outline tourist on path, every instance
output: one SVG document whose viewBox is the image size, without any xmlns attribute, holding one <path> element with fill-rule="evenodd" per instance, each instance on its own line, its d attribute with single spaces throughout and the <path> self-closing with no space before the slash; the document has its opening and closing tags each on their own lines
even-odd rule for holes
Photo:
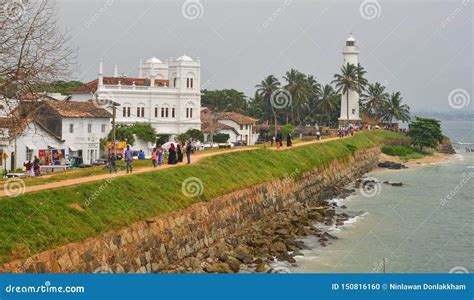
<svg viewBox="0 0 474 300">
<path fill-rule="evenodd" d="M 188 141 L 186 148 L 186 154 L 187 160 L 187 164 L 190 164 L 191 162 L 191 151 L 192 149 L 191 142 Z"/>
<path fill-rule="evenodd" d="M 287 147 L 291 147 L 292 145 L 292 140 L 291 135 L 289 132 L 287 135 Z"/>
<path fill-rule="evenodd" d="M 319 130 L 316 132 L 317 139 L 318 141 L 321 140 L 321 134 Z"/>
<path fill-rule="evenodd" d="M 275 140 L 275 136 L 272 136 L 270 142 L 271 142 L 271 146 L 272 148 Z"/>
<path fill-rule="evenodd" d="M 178 142 L 177 149 L 177 158 L 178 162 L 183 162 L 183 153 L 180 145 Z"/>
<path fill-rule="evenodd" d="M 153 148 L 152 155 L 152 164 L 155 169 L 158 163 L 158 158 L 157 149 L 155 148 Z"/>
<path fill-rule="evenodd" d="M 114 153 L 112 152 L 109 156 L 109 174 L 110 172 L 111 174 L 113 169 L 115 174 L 117 173 L 116 161 L 116 157 Z"/>
<path fill-rule="evenodd" d="M 162 146 L 160 145 L 162 144 L 157 144 L 158 163 L 158 165 L 162 165 L 164 156 L 164 150 Z"/>
<path fill-rule="evenodd" d="M 35 176 L 40 176 L 40 161 L 38 157 L 36 156 L 35 155 L 33 162 L 33 168 Z"/>
<path fill-rule="evenodd" d="M 130 149 L 130 145 L 127 145 L 127 150 L 125 152 L 126 171 L 126 173 L 131 173 L 132 171 L 133 153 L 134 152 Z"/>
<path fill-rule="evenodd" d="M 171 143 L 170 150 L 169 148 L 168 164 L 175 164 L 177 163 L 176 152 L 175 148 L 174 143 Z"/>
<path fill-rule="evenodd" d="M 26 170 L 26 176 L 35 176 L 34 173 L 33 169 L 33 165 L 30 160 L 28 162 L 24 163 L 24 166 Z"/>
<path fill-rule="evenodd" d="M 282 144 L 283 137 L 280 128 L 276 129 L 278 130 L 276 136 L 276 144 L 278 150 Z"/>
</svg>

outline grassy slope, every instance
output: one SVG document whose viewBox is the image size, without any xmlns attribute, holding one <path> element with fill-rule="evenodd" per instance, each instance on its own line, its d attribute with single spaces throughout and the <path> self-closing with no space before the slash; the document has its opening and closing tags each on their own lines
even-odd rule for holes
<svg viewBox="0 0 474 300">
<path fill-rule="evenodd" d="M 15 258 L 30 256 L 39 252 L 125 226 L 146 218 L 187 207 L 198 201 L 205 201 L 226 193 L 269 180 L 273 177 L 281 177 L 296 170 L 304 171 L 329 163 L 335 159 L 346 159 L 352 150 L 366 148 L 379 144 L 387 137 L 402 138 L 399 134 L 388 132 L 359 133 L 354 138 L 294 148 L 287 151 L 274 151 L 266 149 L 228 153 L 204 159 L 198 164 L 173 168 L 116 178 L 108 184 L 103 181 L 89 183 L 71 187 L 26 194 L 13 198 L 0 198 L 0 262 L 5 262 Z M 181 191 L 183 180 L 190 177 L 198 177 L 202 182 L 204 187 L 202 195 L 194 198 L 185 197 Z M 76 202 L 87 210 L 83 213 L 68 206 Z M 98 195 L 87 208 L 85 204 L 98 189 Z"/>
</svg>

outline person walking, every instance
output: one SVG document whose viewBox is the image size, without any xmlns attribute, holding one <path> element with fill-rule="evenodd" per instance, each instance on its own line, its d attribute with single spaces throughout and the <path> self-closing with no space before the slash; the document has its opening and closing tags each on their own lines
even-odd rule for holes
<svg viewBox="0 0 474 300">
<path fill-rule="evenodd" d="M 192 148 L 191 143 L 189 140 L 186 147 L 186 154 L 187 160 L 187 164 L 190 164 L 191 162 L 191 152 Z"/>
<path fill-rule="evenodd" d="M 30 160 L 28 162 L 24 163 L 24 168 L 25 166 L 26 174 L 24 175 L 29 176 L 34 176 L 33 165 Z"/>
<path fill-rule="evenodd" d="M 125 152 L 126 171 L 126 173 L 131 173 L 133 169 L 132 165 L 133 159 L 133 151 L 130 149 L 130 145 L 127 145 L 127 149 Z"/>
<path fill-rule="evenodd" d="M 272 136 L 271 139 L 270 143 L 271 141 L 271 146 L 272 148 L 275 140 L 275 136 Z"/>
<path fill-rule="evenodd" d="M 316 132 L 317 139 L 318 141 L 321 140 L 321 134 L 319 130 Z"/>
<path fill-rule="evenodd" d="M 292 145 L 292 140 L 291 135 L 289 132 L 287 135 L 287 147 L 291 147 Z"/>
<path fill-rule="evenodd" d="M 109 156 L 109 172 L 111 175 L 112 171 L 113 169 L 115 174 L 117 173 L 116 161 L 116 157 L 114 153 L 112 152 Z"/>
<path fill-rule="evenodd" d="M 40 176 L 40 161 L 38 157 L 36 156 L 35 155 L 33 162 L 33 168 L 35 176 Z"/>
<path fill-rule="evenodd" d="M 163 162 L 164 154 L 164 150 L 162 146 L 160 145 L 162 144 L 158 144 L 157 147 L 158 162 L 158 166 L 159 165 L 161 166 Z"/>
<path fill-rule="evenodd" d="M 177 162 L 183 162 L 183 152 L 182 150 L 184 150 L 184 146 L 183 149 L 182 148 L 178 142 L 177 149 Z"/>
<path fill-rule="evenodd" d="M 152 164 L 155 169 L 158 163 L 158 158 L 157 149 L 155 148 L 153 148 L 152 155 Z"/>
<path fill-rule="evenodd" d="M 174 143 L 171 143 L 169 151 L 168 160 L 168 164 L 175 164 L 177 163 L 176 152 L 175 148 Z"/>
<path fill-rule="evenodd" d="M 282 133 L 280 129 L 281 128 L 276 129 L 278 130 L 276 136 L 276 144 L 278 150 L 282 145 L 282 142 L 283 138 Z"/>
</svg>

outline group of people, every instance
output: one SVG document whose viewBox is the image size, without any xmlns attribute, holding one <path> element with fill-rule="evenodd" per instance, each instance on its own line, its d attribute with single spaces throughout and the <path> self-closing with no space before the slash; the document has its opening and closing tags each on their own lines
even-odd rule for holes
<svg viewBox="0 0 474 300">
<path fill-rule="evenodd" d="M 33 161 L 30 160 L 24 163 L 24 165 L 26 172 L 26 176 L 30 176 L 32 177 L 41 175 L 40 174 L 40 161 L 38 157 L 36 156 L 35 156 Z"/>
<path fill-rule="evenodd" d="M 354 124 L 349 124 L 346 126 L 341 126 L 338 131 L 338 135 L 340 139 L 341 139 L 347 136 L 353 136 L 355 132 L 359 130 L 360 129 L 359 126 L 353 125 Z"/>
<path fill-rule="evenodd" d="M 277 128 L 277 131 L 274 137 L 273 135 L 270 141 L 272 148 L 274 143 L 276 144 L 276 148 L 278 149 L 283 146 L 283 135 L 280 128 Z M 292 138 L 290 133 L 288 133 L 286 137 L 287 147 L 291 147 L 292 145 Z"/>
<path fill-rule="evenodd" d="M 191 158 L 192 146 L 190 142 L 185 143 L 176 145 L 172 142 L 168 151 L 168 157 L 167 164 L 171 164 L 171 165 L 179 163 L 183 161 L 184 154 L 186 154 L 187 164 L 191 164 Z M 152 151 L 151 158 L 152 162 L 152 166 L 156 168 L 164 163 L 165 158 L 166 150 L 161 144 L 157 143 L 156 147 Z M 126 173 L 132 173 L 133 169 L 133 152 L 130 147 L 128 144 L 124 154 L 124 158 L 126 166 Z M 117 158 L 115 154 L 111 153 L 109 157 L 109 171 L 111 174 L 113 170 L 117 174 L 117 166 L 116 164 Z M 144 159 L 144 153 L 140 157 L 141 150 L 137 158 Z"/>
<path fill-rule="evenodd" d="M 168 158 L 168 164 L 176 164 L 182 162 L 183 162 L 183 157 L 184 152 L 186 154 L 187 162 L 189 165 L 191 162 L 191 155 L 192 149 L 191 142 L 188 141 L 185 145 L 184 143 L 181 145 L 178 143 L 176 147 L 172 142 L 169 149 Z"/>
</svg>

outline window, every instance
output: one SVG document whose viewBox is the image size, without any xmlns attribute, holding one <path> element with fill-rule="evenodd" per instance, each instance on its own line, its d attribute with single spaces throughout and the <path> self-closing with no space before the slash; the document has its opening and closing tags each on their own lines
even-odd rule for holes
<svg viewBox="0 0 474 300">
<path fill-rule="evenodd" d="M 137 107 L 137 117 L 140 117 L 140 111 L 141 113 L 140 107 Z"/>
<path fill-rule="evenodd" d="M 190 88 L 193 88 L 193 78 L 190 78 Z"/>
<path fill-rule="evenodd" d="M 161 111 L 161 118 L 164 118 L 164 109 L 162 106 Z"/>
<path fill-rule="evenodd" d="M 143 106 L 141 109 L 141 117 L 144 117 L 145 112 L 145 108 Z"/>
<path fill-rule="evenodd" d="M 169 116 L 169 109 L 167 108 L 165 108 L 165 117 L 168 118 Z"/>
<path fill-rule="evenodd" d="M 69 124 L 69 133 L 74 133 L 74 124 Z"/>
<path fill-rule="evenodd" d="M 33 156 L 33 149 L 31 149 L 27 147 L 26 148 L 26 161 L 31 161 Z"/>
<path fill-rule="evenodd" d="M 0 166 L 3 166 L 3 154 L 4 150 L 2 149 L 0 149 Z"/>
<path fill-rule="evenodd" d="M 129 106 L 127 109 L 127 117 L 130 117 L 131 115 L 131 109 Z"/>
<path fill-rule="evenodd" d="M 352 109 L 352 113 L 354 116 L 355 113 L 355 109 Z"/>
<path fill-rule="evenodd" d="M 186 108 L 186 118 L 189 118 L 189 108 Z"/>
<path fill-rule="evenodd" d="M 174 78 L 173 81 L 173 86 L 176 87 L 177 83 L 177 78 Z"/>
<path fill-rule="evenodd" d="M 248 130 L 248 125 L 245 125 L 245 130 Z"/>
<path fill-rule="evenodd" d="M 155 107 L 155 110 L 154 115 L 156 119 L 158 116 L 158 107 Z"/>
<path fill-rule="evenodd" d="M 126 107 L 123 107 L 123 117 L 126 117 Z"/>
<path fill-rule="evenodd" d="M 193 78 L 187 78 L 187 80 L 186 87 L 189 88 L 193 88 Z"/>
<path fill-rule="evenodd" d="M 106 124 L 102 124 L 101 127 L 101 132 L 104 133 L 106 132 Z"/>
<path fill-rule="evenodd" d="M 240 130 L 243 130 L 243 125 L 241 124 L 240 126 Z"/>
<path fill-rule="evenodd" d="M 185 79 L 187 80 L 186 83 L 186 87 L 189 88 L 189 78 Z"/>
<path fill-rule="evenodd" d="M 145 108 L 143 107 L 137 107 L 137 117 L 141 117 L 143 118 L 145 113 L 143 112 L 145 112 Z"/>
<path fill-rule="evenodd" d="M 88 133 L 91 133 L 92 131 L 92 124 L 88 124 Z"/>
<path fill-rule="evenodd" d="M 192 118 L 193 116 L 193 108 L 189 108 L 189 118 Z"/>
<path fill-rule="evenodd" d="M 174 118 L 175 118 L 175 108 L 172 108 L 171 113 L 171 117 Z"/>
</svg>

